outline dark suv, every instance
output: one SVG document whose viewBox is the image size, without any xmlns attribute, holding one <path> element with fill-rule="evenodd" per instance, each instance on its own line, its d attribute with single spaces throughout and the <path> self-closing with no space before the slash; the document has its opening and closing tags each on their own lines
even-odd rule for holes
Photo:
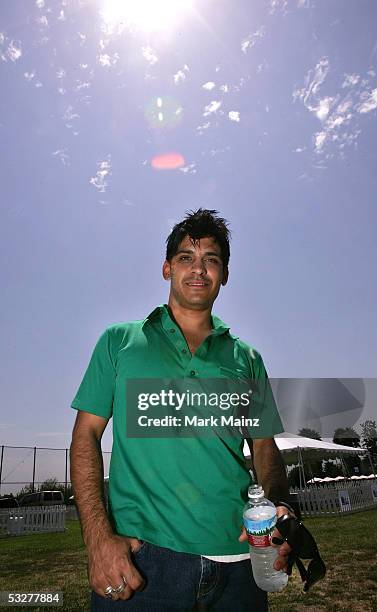
<svg viewBox="0 0 377 612">
<path fill-rule="evenodd" d="M 0 498 L 0 509 L 14 508 L 18 508 L 19 504 L 16 498 L 12 497 L 2 497 L 4 498 Z"/>
</svg>

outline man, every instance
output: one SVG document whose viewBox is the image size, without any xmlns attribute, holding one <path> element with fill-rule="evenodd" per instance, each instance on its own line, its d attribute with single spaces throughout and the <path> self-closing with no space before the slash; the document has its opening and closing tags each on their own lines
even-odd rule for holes
<svg viewBox="0 0 377 612">
<path fill-rule="evenodd" d="M 174 227 L 167 241 L 167 250 L 162 272 L 170 287 L 168 304 L 157 308 L 143 320 L 110 326 L 102 335 L 95 348 L 88 368 L 72 405 L 78 412 L 73 432 L 71 451 L 71 476 L 85 544 L 87 548 L 89 581 L 92 588 L 92 610 L 128 610 L 166 612 L 202 609 L 229 612 L 253 611 L 260 612 L 267 609 L 267 595 L 256 586 L 252 575 L 245 532 L 239 535 L 242 513 L 250 478 L 243 461 L 243 438 L 200 437 L 140 438 L 127 436 L 127 421 L 135 408 L 126 393 L 134 379 L 175 379 L 190 380 L 244 376 L 269 383 L 260 355 L 229 332 L 228 326 L 210 313 L 221 286 L 228 281 L 229 233 L 225 220 L 217 216 L 217 211 L 198 209 Z M 258 482 L 263 485 L 266 495 L 275 502 L 288 499 L 288 486 L 283 461 L 272 436 L 282 431 L 281 422 L 276 416 L 268 437 L 255 436 L 250 445 Z M 103 473 L 100 443 L 103 430 L 113 416 L 113 444 L 109 483 L 110 521 L 105 510 L 102 493 Z M 282 544 L 275 565 L 276 569 L 286 568 L 289 546 Z M 288 513 L 287 507 L 278 505 L 277 515 Z"/>
</svg>

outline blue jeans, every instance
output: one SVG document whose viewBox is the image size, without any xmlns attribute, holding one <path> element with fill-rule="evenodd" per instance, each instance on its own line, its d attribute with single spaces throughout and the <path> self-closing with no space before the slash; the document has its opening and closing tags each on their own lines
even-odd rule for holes
<svg viewBox="0 0 377 612">
<path fill-rule="evenodd" d="M 144 542 L 141 548 L 133 557 L 133 562 L 146 581 L 146 585 L 143 591 L 134 593 L 130 599 L 113 601 L 92 593 L 91 610 L 95 612 L 127 611 L 132 612 L 190 612 L 194 610 L 209 610 L 215 612 L 264 612 L 268 611 L 267 594 L 256 586 L 252 573 L 250 560 L 228 563 L 215 562 L 198 555 L 180 553 Z"/>
</svg>

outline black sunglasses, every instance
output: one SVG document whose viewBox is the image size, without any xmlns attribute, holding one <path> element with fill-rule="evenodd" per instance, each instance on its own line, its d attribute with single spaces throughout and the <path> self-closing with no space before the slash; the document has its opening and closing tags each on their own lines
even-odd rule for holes
<svg viewBox="0 0 377 612">
<path fill-rule="evenodd" d="M 318 548 L 313 536 L 305 526 L 296 518 L 288 515 L 284 515 L 277 520 L 276 526 L 282 537 L 290 546 L 293 549 L 288 558 L 287 574 L 291 575 L 293 563 L 296 563 L 298 569 L 302 580 L 304 583 L 303 591 L 307 592 L 311 586 L 324 577 L 326 573 L 326 567 L 324 562 L 320 556 Z M 310 563 L 306 569 L 301 559 L 305 560 L 310 559 Z"/>
</svg>

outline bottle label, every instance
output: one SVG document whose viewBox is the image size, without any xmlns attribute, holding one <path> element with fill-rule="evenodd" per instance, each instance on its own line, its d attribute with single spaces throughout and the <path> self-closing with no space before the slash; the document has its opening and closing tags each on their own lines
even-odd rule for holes
<svg viewBox="0 0 377 612">
<path fill-rule="evenodd" d="M 271 546 L 271 535 L 275 527 L 276 521 L 276 515 L 273 515 L 271 518 L 255 521 L 249 518 L 244 518 L 244 525 L 247 533 L 248 539 L 249 544 L 255 547 L 264 547 Z"/>
</svg>

